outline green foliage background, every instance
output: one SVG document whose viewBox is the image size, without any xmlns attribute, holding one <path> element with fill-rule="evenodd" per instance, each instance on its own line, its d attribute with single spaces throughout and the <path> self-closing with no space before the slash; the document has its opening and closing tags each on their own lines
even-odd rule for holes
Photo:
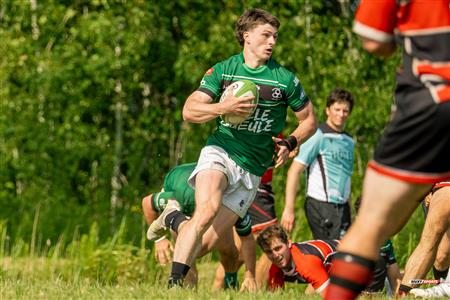
<svg viewBox="0 0 450 300">
<path fill-rule="evenodd" d="M 214 124 L 195 125 L 182 123 L 181 111 L 185 98 L 197 87 L 204 72 L 216 62 L 241 51 L 234 37 L 234 23 L 246 8 L 256 7 L 266 9 L 278 17 L 282 24 L 274 57 L 282 64 L 295 71 L 313 102 L 320 120 L 324 120 L 324 105 L 327 94 L 337 85 L 354 92 L 357 101 L 347 129 L 357 140 L 353 197 L 359 196 L 364 169 L 377 139 L 388 118 L 392 99 L 395 66 L 399 64 L 399 55 L 387 61 L 379 60 L 363 51 L 357 38 L 351 31 L 354 1 L 343 2 L 314 0 L 249 1 L 207 1 L 197 0 L 161 1 L 91 0 L 61 1 L 19 0 L 0 2 L 0 220 L 7 231 L 2 249 L 8 249 L 18 241 L 33 237 L 36 247 L 43 248 L 61 239 L 69 241 L 80 234 L 88 233 L 94 223 L 100 239 L 108 240 L 126 219 L 123 235 L 125 240 L 135 244 L 140 244 L 144 226 L 140 209 L 141 198 L 150 192 L 159 189 L 164 175 L 174 165 L 195 160 Z M 279 203 L 283 202 L 286 167 L 275 171 L 274 186 Z M 296 235 L 306 239 L 309 233 L 304 222 L 299 224 Z M 287 133 L 294 128 L 293 114 L 289 114 Z"/>
</svg>

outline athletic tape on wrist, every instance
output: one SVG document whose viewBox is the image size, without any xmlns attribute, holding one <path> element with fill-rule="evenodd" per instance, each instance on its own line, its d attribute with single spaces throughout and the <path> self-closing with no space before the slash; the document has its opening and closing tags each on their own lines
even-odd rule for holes
<svg viewBox="0 0 450 300">
<path fill-rule="evenodd" d="M 401 283 L 398 290 L 398 294 L 401 295 L 407 295 L 412 288 L 412 287 L 407 286 L 402 284 Z"/>
<path fill-rule="evenodd" d="M 284 146 L 290 151 L 294 150 L 296 147 L 298 142 L 297 141 L 296 137 L 295 137 L 291 135 L 286 138 L 281 140 L 282 141 L 277 142 L 278 145 L 283 146 Z"/>
</svg>

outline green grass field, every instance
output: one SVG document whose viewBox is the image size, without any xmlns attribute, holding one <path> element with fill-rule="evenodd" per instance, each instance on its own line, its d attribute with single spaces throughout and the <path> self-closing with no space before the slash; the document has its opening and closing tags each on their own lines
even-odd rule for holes
<svg viewBox="0 0 450 300">
<path fill-rule="evenodd" d="M 305 285 L 289 284 L 284 290 L 273 293 L 262 291 L 255 293 L 240 293 L 236 291 L 213 291 L 211 287 L 217 262 L 217 258 L 213 252 L 198 261 L 199 283 L 196 289 L 183 289 L 167 290 L 166 282 L 171 266 L 159 266 L 153 258 L 152 243 L 146 242 L 143 231 L 140 245 L 132 244 L 124 240 L 125 223 L 124 221 L 115 234 L 101 243 L 97 226 L 93 223 L 89 233 L 69 239 L 62 237 L 54 244 L 44 242 L 42 247 L 37 247 L 36 236 L 30 237 L 29 241 L 17 240 L 10 246 L 5 225 L 0 224 L 0 300 L 7 299 L 166 299 L 281 299 L 321 299 L 317 296 L 308 296 L 304 294 Z M 399 264 L 403 268 L 410 253 L 417 243 L 423 223 L 421 212 L 417 210 L 411 220 L 400 233 L 393 238 Z M 296 226 L 307 229 L 299 230 L 292 235 L 295 240 L 304 240 L 308 238 L 309 232 L 303 220 Z M 369 299 L 388 299 L 388 297 L 380 296 Z"/>
<path fill-rule="evenodd" d="M 46 258 L 28 258 L 18 259 L 3 258 L 1 262 L 0 289 L 0 299 L 185 299 L 266 299 L 276 300 L 295 299 L 322 299 L 318 296 L 304 296 L 304 285 L 290 284 L 285 290 L 272 293 L 265 291 L 259 291 L 255 293 L 240 293 L 236 291 L 212 291 L 211 285 L 216 262 L 212 261 L 208 257 L 199 264 L 200 281 L 197 290 L 183 289 L 166 290 L 165 277 L 170 267 L 158 268 L 154 276 L 147 276 L 145 281 L 132 279 L 119 282 L 107 283 L 89 278 L 81 278 L 75 275 L 71 278 L 65 278 L 65 271 L 58 268 L 63 268 L 67 261 L 57 261 Z M 371 297 L 360 297 L 364 299 L 389 299 L 389 297 Z"/>
<path fill-rule="evenodd" d="M 292 286 L 286 291 L 271 293 L 261 291 L 256 293 L 240 293 L 236 291 L 212 291 L 211 284 L 217 264 L 210 255 L 201 260 L 198 266 L 200 275 L 199 286 L 195 289 L 181 289 L 167 290 L 165 283 L 170 267 L 156 267 L 152 273 L 145 274 L 141 279 L 133 274 L 123 274 L 119 277 L 112 278 L 109 283 L 99 273 L 97 279 L 91 278 L 86 274 L 80 276 L 83 267 L 73 268 L 70 261 L 62 259 L 40 258 L 18 258 L 4 257 L 1 261 L 0 290 L 0 299 L 135 299 L 261 299 L 268 298 L 281 299 L 286 297 L 300 299 L 304 298 L 303 291 L 304 286 Z M 68 272 L 73 272 L 72 276 L 68 276 Z M 110 269 L 105 267 L 105 271 Z"/>
</svg>

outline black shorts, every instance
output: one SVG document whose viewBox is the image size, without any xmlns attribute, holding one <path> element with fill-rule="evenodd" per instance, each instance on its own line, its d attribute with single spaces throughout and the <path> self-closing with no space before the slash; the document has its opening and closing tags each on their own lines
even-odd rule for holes
<svg viewBox="0 0 450 300">
<path fill-rule="evenodd" d="M 314 239 L 328 240 L 333 239 L 341 239 L 342 237 L 347 231 L 351 223 L 351 211 L 348 202 L 344 204 L 335 204 L 317 200 L 308 196 L 307 195 L 304 207 L 307 220 L 313 234 Z"/>
<path fill-rule="evenodd" d="M 438 104 L 434 102 L 429 91 L 425 89 L 408 90 L 407 88 L 398 88 L 396 95 L 396 110 L 393 118 L 385 130 L 378 144 L 374 154 L 374 159 L 369 163 L 369 167 L 383 174 L 397 178 L 401 180 L 416 183 L 433 183 L 450 178 L 450 101 Z"/>
<path fill-rule="evenodd" d="M 275 208 L 274 197 L 271 185 L 266 185 L 260 184 L 258 191 L 253 202 L 248 210 L 248 214 L 249 214 L 252 221 L 252 232 L 257 232 L 273 224 L 277 223 Z"/>
</svg>

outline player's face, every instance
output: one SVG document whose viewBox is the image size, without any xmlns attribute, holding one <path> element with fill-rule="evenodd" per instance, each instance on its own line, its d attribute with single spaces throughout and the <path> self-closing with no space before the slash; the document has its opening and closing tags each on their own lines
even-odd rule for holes
<svg viewBox="0 0 450 300">
<path fill-rule="evenodd" d="M 262 61 L 267 61 L 271 56 L 275 45 L 277 40 L 278 33 L 276 28 L 269 24 L 265 24 L 263 25 L 258 25 L 254 28 L 248 31 L 244 32 L 243 36 L 245 41 L 245 47 L 258 59 Z"/>
<path fill-rule="evenodd" d="M 289 244 L 282 242 L 280 239 L 276 238 L 271 243 L 270 247 L 264 250 L 269 259 L 276 265 L 280 268 L 282 269 L 289 268 L 291 265 L 291 255 L 289 247 Z"/>
<path fill-rule="evenodd" d="M 350 105 L 347 101 L 343 101 L 341 102 L 336 102 L 331 105 L 331 106 L 326 108 L 327 120 L 328 125 L 334 129 L 334 130 L 341 131 L 343 130 L 346 122 L 350 114 Z"/>
</svg>

